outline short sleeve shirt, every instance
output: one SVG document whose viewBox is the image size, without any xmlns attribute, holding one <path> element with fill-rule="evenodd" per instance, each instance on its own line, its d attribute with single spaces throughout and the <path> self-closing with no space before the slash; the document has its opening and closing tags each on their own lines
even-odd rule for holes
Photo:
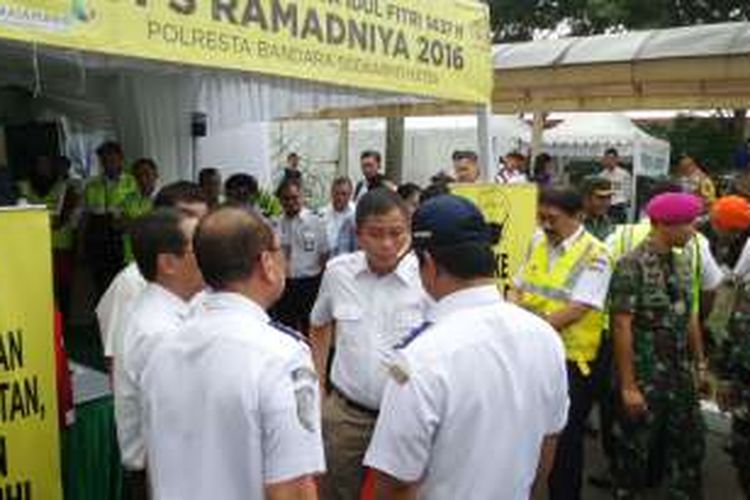
<svg viewBox="0 0 750 500">
<path fill-rule="evenodd" d="M 470 499 L 475 500 L 527 500 L 536 475 L 542 441 L 546 436 L 560 433 L 567 420 L 568 398 L 564 348 L 558 334 L 541 319 L 513 305 L 504 303 L 496 286 L 485 286 L 457 292 L 441 300 L 435 307 L 434 322 L 402 349 L 394 365 L 399 374 L 389 379 L 375 431 L 364 464 L 405 482 L 420 482 L 419 498 L 438 500 Z"/>
<path fill-rule="evenodd" d="M 329 247 L 325 221 L 313 212 L 304 209 L 299 215 L 292 219 L 282 215 L 276 222 L 275 226 L 280 239 L 281 245 L 287 254 L 288 262 L 288 273 L 290 278 L 304 278 L 318 276 L 323 272 L 322 260 L 329 251 Z"/>
<path fill-rule="evenodd" d="M 320 397 L 317 377 L 307 345 L 297 336 L 277 330 L 268 323 L 268 316 L 258 305 L 240 295 L 229 293 L 209 293 L 201 302 L 201 313 L 193 316 L 177 334 L 162 342 L 150 358 L 143 375 L 144 404 L 149 470 L 155 499 L 204 500 L 209 497 L 224 500 L 245 500 L 249 498 L 264 498 L 264 486 L 325 471 L 320 420 Z"/>
<path fill-rule="evenodd" d="M 387 377 L 388 364 L 396 346 L 424 321 L 431 301 L 422 288 L 416 256 L 410 253 L 402 259 L 395 271 L 385 276 L 378 276 L 370 271 L 364 253 L 359 251 L 337 257 L 329 262 L 323 277 L 320 291 L 311 315 L 311 324 L 319 326 L 334 322 L 335 326 L 336 351 L 333 358 L 331 378 L 334 386 L 350 399 L 364 406 L 374 409 L 378 409 Z"/>
</svg>

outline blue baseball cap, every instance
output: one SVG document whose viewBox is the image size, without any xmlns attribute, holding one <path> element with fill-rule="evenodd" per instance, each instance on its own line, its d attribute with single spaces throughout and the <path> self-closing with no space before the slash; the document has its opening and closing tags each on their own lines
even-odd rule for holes
<svg viewBox="0 0 750 500">
<path fill-rule="evenodd" d="M 412 236 L 414 248 L 429 248 L 454 246 L 471 243 L 484 244 L 491 244 L 492 232 L 480 210 L 470 201 L 461 197 L 449 194 L 435 197 L 428 200 L 419 207 L 412 218 Z"/>
</svg>

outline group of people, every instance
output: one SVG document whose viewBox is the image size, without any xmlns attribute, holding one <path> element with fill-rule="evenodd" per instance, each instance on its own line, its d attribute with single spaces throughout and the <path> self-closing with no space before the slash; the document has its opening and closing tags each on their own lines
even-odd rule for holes
<svg viewBox="0 0 750 500">
<path fill-rule="evenodd" d="M 526 499 L 546 487 L 551 499 L 582 499 L 585 436 L 592 407 L 598 406 L 600 433 L 608 467 L 595 481 L 621 499 L 636 498 L 666 480 L 669 498 L 702 499 L 702 462 L 705 450 L 700 398 L 709 389 L 709 369 L 720 380 L 712 387 L 722 408 L 733 412 L 730 449 L 744 493 L 750 498 L 750 204 L 743 196 L 716 197 L 711 181 L 688 156 L 681 159 L 678 178 L 655 187 L 637 223 L 622 223 L 630 210 L 632 180 L 613 149 L 604 154 L 602 171 L 574 188 L 554 186 L 548 161 L 542 157 L 529 180 L 523 154 L 506 154 L 494 181 L 505 184 L 539 183 L 537 230 L 508 298 L 498 291 L 494 247 L 501 233 L 471 202 L 450 194 L 451 183 L 478 183 L 483 176 L 474 151 L 455 151 L 452 171 L 437 174 L 426 188 L 410 183 L 397 186 L 385 177 L 380 153 L 366 150 L 361 156 L 362 181 L 339 177 L 332 182 L 330 204 L 319 212 L 305 207 L 304 177 L 297 154 L 290 154 L 271 194 L 248 174 L 234 174 L 223 183 L 218 169 L 203 169 L 197 183 L 181 181 L 159 188 L 156 163 L 142 158 L 126 173 L 120 146 L 107 142 L 98 149 L 103 172 L 80 190 L 68 178 L 65 158 L 41 158 L 19 193 L 30 203 L 45 203 L 51 210 L 56 269 L 79 239 L 88 253 L 101 297 L 96 310 L 106 356 L 111 360 L 119 444 L 132 498 L 174 499 L 241 498 L 354 500 L 367 491 L 367 469 L 374 471 L 376 495 L 397 499 Z"/>
</svg>

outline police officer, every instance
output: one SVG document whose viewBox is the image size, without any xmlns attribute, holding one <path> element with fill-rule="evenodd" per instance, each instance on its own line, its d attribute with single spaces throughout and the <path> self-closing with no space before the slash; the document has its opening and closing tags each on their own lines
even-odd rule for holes
<svg viewBox="0 0 750 500">
<path fill-rule="evenodd" d="M 592 404 L 595 386 L 591 376 L 600 344 L 604 322 L 603 312 L 611 273 L 610 257 L 604 244 L 587 232 L 581 223 L 582 199 L 576 191 L 568 189 L 549 189 L 542 192 L 539 203 L 539 219 L 543 230 L 532 242 L 528 258 L 515 282 L 517 303 L 542 317 L 558 331 L 565 345 L 570 399 L 571 403 L 567 426 L 561 436 L 549 482 L 550 498 L 579 500 L 581 495 L 583 459 L 583 444 L 585 423 Z"/>
<path fill-rule="evenodd" d="M 102 170 L 102 174 L 91 179 L 87 184 L 84 191 L 84 218 L 82 231 L 85 238 L 84 245 L 89 264 L 92 270 L 97 297 L 101 297 L 115 276 L 124 265 L 123 231 L 123 216 L 125 201 L 129 196 L 137 192 L 137 185 L 132 175 L 123 171 L 124 156 L 120 144 L 110 141 L 104 143 L 96 150 Z"/>
<path fill-rule="evenodd" d="M 648 239 L 618 262 L 610 290 L 610 307 L 613 318 L 615 359 L 617 369 L 618 407 L 615 428 L 616 451 L 614 477 L 616 498 L 638 498 L 648 485 L 648 463 L 654 450 L 662 451 L 670 498 L 702 499 L 701 467 L 704 451 L 704 435 L 695 376 L 705 377 L 706 368 L 690 262 L 672 249 L 685 246 L 693 236 L 693 223 L 702 211 L 701 199 L 689 194 L 667 193 L 653 197 L 646 208 L 653 227 Z"/>
<path fill-rule="evenodd" d="M 358 203 L 355 216 L 357 236 L 361 251 L 342 255 L 329 261 L 311 317 L 311 338 L 318 374 L 326 374 L 332 338 L 336 340 L 330 377 L 331 389 L 323 409 L 324 433 L 329 472 L 323 482 L 323 498 L 327 500 L 356 500 L 359 496 L 363 479 L 362 462 L 374 428 L 388 374 L 387 367 L 395 346 L 405 338 L 412 329 L 422 324 L 430 301 L 420 284 L 418 262 L 410 248 L 408 209 L 398 194 L 385 188 L 370 190 Z"/>
<path fill-rule="evenodd" d="M 320 420 L 320 398 L 317 378 L 307 344 L 297 333 L 278 329 L 271 325 L 266 311 L 281 295 L 285 282 L 284 259 L 277 236 L 257 215 L 236 208 L 224 208 L 210 214 L 201 221 L 194 239 L 194 251 L 203 276 L 213 291 L 201 302 L 200 308 L 178 333 L 164 339 L 148 359 L 142 377 L 148 465 L 154 500 L 201 500 L 290 499 L 313 500 L 317 497 L 314 476 L 325 471 Z"/>
<path fill-rule="evenodd" d="M 270 314 L 276 320 L 307 335 L 309 328 L 309 316 L 317 296 L 323 270 L 329 254 L 328 239 L 325 222 L 321 217 L 304 207 L 302 187 L 299 180 L 286 179 L 279 188 L 278 194 L 284 210 L 283 215 L 273 221 L 281 242 L 281 247 L 287 261 L 288 281 L 283 295 Z"/>
<path fill-rule="evenodd" d="M 156 193 L 156 187 L 158 180 L 158 168 L 156 164 L 152 159 L 146 158 L 142 158 L 133 163 L 131 171 L 136 181 L 138 189 L 126 197 L 124 204 L 123 213 L 128 232 L 125 236 L 124 241 L 124 252 L 126 263 L 132 262 L 134 258 L 132 250 L 131 240 L 129 234 L 136 219 L 149 213 L 153 207 L 153 199 Z"/>
<path fill-rule="evenodd" d="M 419 261 L 422 286 L 437 303 L 429 318 L 435 323 L 416 329 L 399 345 L 390 367 L 390 375 L 373 438 L 364 463 L 380 472 L 377 488 L 383 498 L 428 498 L 432 500 L 470 499 L 475 500 L 529 500 L 533 481 L 538 472 L 542 481 L 551 464 L 557 434 L 565 427 L 568 405 L 564 349 L 558 335 L 545 321 L 514 305 L 504 302 L 495 281 L 496 266 L 492 248 L 500 234 L 485 223 L 484 217 L 472 203 L 460 197 L 449 195 L 434 197 L 417 210 L 412 223 L 413 245 Z M 410 491 L 409 496 L 396 496 L 396 492 Z"/>
<path fill-rule="evenodd" d="M 738 196 L 726 196 L 718 199 L 711 207 L 711 226 L 720 239 L 717 243 L 720 247 L 717 253 L 720 262 L 728 271 L 728 276 L 719 293 L 729 294 L 730 299 L 726 301 L 717 298 L 714 310 L 709 318 L 708 324 L 718 345 L 712 360 L 715 372 L 720 379 L 718 401 L 723 410 L 732 412 L 731 436 L 729 449 L 738 474 L 740 485 L 746 497 L 750 498 L 750 243 L 747 237 L 750 226 L 750 204 L 745 198 Z M 740 251 L 735 251 L 738 246 L 742 247 Z"/>
<path fill-rule="evenodd" d="M 584 216 L 584 225 L 587 231 L 601 241 L 604 242 L 610 234 L 614 232 L 615 226 L 609 215 L 612 201 L 613 191 L 611 181 L 605 178 L 599 177 L 590 177 L 585 179 L 582 189 Z"/>
</svg>

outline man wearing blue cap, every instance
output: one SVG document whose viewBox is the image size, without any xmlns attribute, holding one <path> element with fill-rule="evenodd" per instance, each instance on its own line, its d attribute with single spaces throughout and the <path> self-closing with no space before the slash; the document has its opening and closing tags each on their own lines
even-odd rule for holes
<svg viewBox="0 0 750 500">
<path fill-rule="evenodd" d="M 540 318 L 502 300 L 495 280 L 496 262 L 491 248 L 499 235 L 470 201 L 451 195 L 443 195 L 425 202 L 415 213 L 412 224 L 413 246 L 419 261 L 422 285 L 437 303 L 429 316 L 433 323 L 415 330 L 397 349 L 390 363 L 390 374 L 375 431 L 364 464 L 378 471 L 378 494 L 388 499 L 475 500 L 528 500 L 536 479 L 543 481 L 554 453 L 556 436 L 565 426 L 568 404 L 564 348 L 556 332 Z"/>
</svg>

